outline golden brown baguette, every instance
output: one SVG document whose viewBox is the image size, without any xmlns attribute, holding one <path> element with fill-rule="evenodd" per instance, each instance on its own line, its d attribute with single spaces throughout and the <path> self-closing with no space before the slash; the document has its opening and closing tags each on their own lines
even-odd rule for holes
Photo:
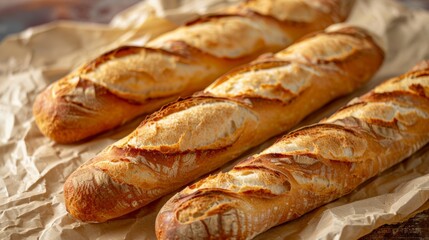
<svg viewBox="0 0 429 240">
<path fill-rule="evenodd" d="M 128 136 L 108 147 L 97 156 L 76 170 L 67 180 L 64 187 L 65 201 L 67 209 L 73 216 L 81 220 L 101 222 L 131 212 L 217 168 L 241 154 L 248 149 L 290 128 L 311 112 L 317 109 L 334 98 L 348 93 L 359 87 L 371 77 L 382 63 L 383 55 L 381 50 L 365 32 L 356 28 L 343 28 L 333 32 L 321 32 L 305 39 L 274 55 L 263 57 L 255 62 L 232 71 L 219 79 L 203 92 L 192 97 L 174 103 L 153 114 Z"/>
<path fill-rule="evenodd" d="M 306 33 L 322 29 L 333 23 L 344 20 L 350 8 L 349 0 L 254 0 L 246 2 L 217 14 L 202 17 L 160 37 L 148 43 L 146 47 L 121 47 L 103 55 L 77 69 L 58 81 L 52 84 L 36 98 L 33 108 L 36 123 L 43 134 L 60 143 L 68 143 L 77 141 L 118 126 L 141 114 L 152 112 L 164 104 L 173 100 L 180 96 L 186 96 L 209 85 L 215 79 L 235 66 L 248 62 L 264 52 L 279 51 Z"/>
<path fill-rule="evenodd" d="M 298 217 L 311 210 L 350 192 L 363 182 L 404 159 L 429 142 L 429 66 L 422 69 L 417 69 L 397 78 L 388 81 L 378 86 L 371 92 L 353 101 L 330 117 L 317 124 L 302 128 L 284 136 L 273 145 L 262 152 L 253 156 L 238 164 L 230 171 L 210 176 L 184 189 L 168 201 L 161 210 L 156 220 L 156 232 L 159 239 L 249 239 L 272 227 Z"/>
</svg>

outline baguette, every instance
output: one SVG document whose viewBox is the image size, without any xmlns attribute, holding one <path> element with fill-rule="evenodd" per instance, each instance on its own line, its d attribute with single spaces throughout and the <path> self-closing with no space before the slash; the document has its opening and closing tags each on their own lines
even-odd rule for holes
<svg viewBox="0 0 429 240">
<path fill-rule="evenodd" d="M 228 9 L 218 14 L 204 16 L 155 39 L 148 43 L 146 47 L 124 46 L 104 54 L 77 69 L 58 81 L 52 84 L 37 97 L 33 106 L 33 112 L 37 125 L 43 134 L 59 143 L 68 143 L 75 142 L 116 127 L 144 113 L 153 112 L 166 103 L 190 94 L 207 86 L 218 77 L 234 67 L 248 62 L 264 52 L 279 51 L 306 33 L 322 29 L 333 23 L 344 20 L 350 5 L 347 0 L 252 0 Z"/>
<path fill-rule="evenodd" d="M 321 32 L 305 39 L 274 55 L 266 56 L 252 63 L 232 71 L 220 78 L 203 92 L 191 97 L 171 104 L 147 118 L 134 132 L 105 149 L 97 156 L 71 174 L 64 186 L 65 201 L 67 209 L 74 217 L 84 221 L 102 222 L 122 215 L 135 210 L 217 168 L 238 156 L 248 149 L 290 128 L 310 113 L 336 97 L 349 93 L 363 84 L 373 75 L 382 63 L 383 52 L 363 30 L 345 27 L 338 30 Z"/>
<path fill-rule="evenodd" d="M 235 166 L 231 171 L 210 176 L 186 188 L 174 196 L 163 207 L 156 219 L 156 231 L 158 239 L 249 239 L 274 226 L 296 218 L 311 210 L 349 193 L 365 181 L 406 158 L 429 142 L 429 68 L 427 64 L 424 68 L 414 70 L 404 75 L 381 84 L 369 93 L 353 101 L 330 117 L 316 124 L 301 128 L 283 137 L 270 147 L 259 154 L 252 156 Z"/>
</svg>

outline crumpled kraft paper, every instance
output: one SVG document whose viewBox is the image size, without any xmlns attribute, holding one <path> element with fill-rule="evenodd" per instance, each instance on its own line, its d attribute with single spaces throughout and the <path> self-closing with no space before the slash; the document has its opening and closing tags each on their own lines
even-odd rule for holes
<svg viewBox="0 0 429 240">
<path fill-rule="evenodd" d="M 142 209 L 115 220 L 100 224 L 80 223 L 67 214 L 63 202 L 62 187 L 67 176 L 85 161 L 93 157 L 106 146 L 123 137 L 133 130 L 144 117 L 139 118 L 123 126 L 83 142 L 67 145 L 57 144 L 44 137 L 36 127 L 31 111 L 35 96 L 48 85 L 75 67 L 103 52 L 124 44 L 142 45 L 150 39 L 175 27 L 172 22 L 181 23 L 201 13 L 211 11 L 233 1 L 221 0 L 200 1 L 194 0 L 178 1 L 147 0 L 119 14 L 107 25 L 67 22 L 56 22 L 29 29 L 17 35 L 11 36 L 0 43 L 0 239 L 155 239 L 154 222 L 157 213 L 162 205 L 172 194 L 150 204 Z M 429 208 L 429 145 L 410 158 L 370 180 L 350 194 L 311 212 L 296 220 L 276 227 L 256 237 L 257 239 L 356 239 L 370 232 L 381 225 L 403 221 L 419 212 Z M 386 50 L 386 60 L 382 68 L 369 84 L 353 94 L 334 101 L 304 120 L 299 126 L 313 123 L 330 114 L 353 98 L 362 94 L 389 77 L 403 73 L 420 60 L 429 58 L 429 13 L 421 11 L 409 11 L 393 0 L 357 0 L 354 10 L 348 20 L 348 24 L 361 26 L 379 35 Z M 248 152 L 247 155 L 257 152 L 271 144 L 272 139 Z M 230 168 L 237 161 L 224 165 L 223 170 Z"/>
</svg>

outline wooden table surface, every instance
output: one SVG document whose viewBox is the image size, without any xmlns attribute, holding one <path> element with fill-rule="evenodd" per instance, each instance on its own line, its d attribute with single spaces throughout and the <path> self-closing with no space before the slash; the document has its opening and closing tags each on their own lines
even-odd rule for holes
<svg viewBox="0 0 429 240">
<path fill-rule="evenodd" d="M 79 0 L 66 1 L 30 0 L 21 0 L 19 1 L 10 1 L 0 2 L 0 40 L 8 34 L 21 31 L 29 27 L 40 24 L 59 19 L 65 19 L 106 23 L 118 12 L 141 0 L 124 0 L 120 1 L 110 0 L 95 0 L 91 1 Z M 382 226 L 371 233 L 361 238 L 362 240 L 383 239 L 429 239 L 429 209 L 404 222 L 399 224 Z M 424 8 L 429 10 L 429 0 L 397 0 L 411 8 Z"/>
<path fill-rule="evenodd" d="M 405 222 L 397 224 L 391 225 L 385 225 L 375 230 L 371 233 L 361 238 L 361 240 L 387 239 L 429 239 L 429 210 L 427 210 L 418 214 L 414 217 Z"/>
</svg>

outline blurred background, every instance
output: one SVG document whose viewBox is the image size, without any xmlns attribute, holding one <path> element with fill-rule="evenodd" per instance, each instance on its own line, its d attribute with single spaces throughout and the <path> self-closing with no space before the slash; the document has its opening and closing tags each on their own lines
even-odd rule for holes
<svg viewBox="0 0 429 240">
<path fill-rule="evenodd" d="M 68 20 L 89 22 L 102 23 L 108 23 L 114 15 L 136 3 L 142 0 L 53 0 L 0 0 L 0 40 L 9 34 L 19 32 L 29 27 L 57 20 Z M 398 0 L 408 7 L 413 8 L 429 9 L 429 0 Z"/>
<path fill-rule="evenodd" d="M 140 2 L 142 0 L 56 0 L 0 0 L 0 39 L 3 39 L 7 34 L 19 32 L 29 27 L 57 20 L 68 20 L 89 22 L 102 23 L 108 23 L 114 15 L 136 3 Z"/>
</svg>

